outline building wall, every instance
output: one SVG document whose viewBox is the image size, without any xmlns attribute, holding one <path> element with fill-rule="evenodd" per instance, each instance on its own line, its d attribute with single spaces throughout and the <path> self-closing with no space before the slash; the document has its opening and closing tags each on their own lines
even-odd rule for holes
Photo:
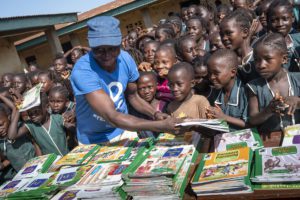
<svg viewBox="0 0 300 200">
<path fill-rule="evenodd" d="M 116 16 L 120 21 L 120 27 L 123 35 L 125 35 L 131 30 L 139 26 L 146 28 L 143 20 L 143 11 L 148 10 L 151 20 L 153 24 L 158 24 L 159 20 L 168 17 L 168 13 L 172 11 L 175 12 L 180 12 L 180 4 L 178 4 L 184 0 L 163 0 L 156 3 L 152 4 L 146 7 L 135 10 Z M 33 55 L 37 58 L 37 62 L 41 67 L 45 69 L 49 67 L 53 60 L 53 56 L 51 54 L 50 47 L 47 43 L 43 43 L 34 47 L 24 50 L 17 52 L 19 53 L 22 64 L 26 65 L 25 58 L 29 56 L 33 56 Z M 84 29 L 78 30 L 73 33 L 77 38 L 82 46 L 88 46 L 87 35 L 87 28 L 82 28 Z M 65 42 L 70 41 L 70 37 L 67 35 L 60 37 L 61 44 Z"/>
<path fill-rule="evenodd" d="M 0 61 L 1 59 L 0 74 L 1 74 L 9 72 L 22 72 L 21 62 L 15 47 L 14 44 L 6 39 L 2 38 L 0 38 Z"/>
</svg>

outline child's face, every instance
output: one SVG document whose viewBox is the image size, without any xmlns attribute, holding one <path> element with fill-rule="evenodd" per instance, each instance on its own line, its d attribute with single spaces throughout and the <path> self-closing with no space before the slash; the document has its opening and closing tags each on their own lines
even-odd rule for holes
<svg viewBox="0 0 300 200">
<path fill-rule="evenodd" d="M 267 28 L 267 20 L 266 13 L 268 9 L 271 2 L 269 3 L 263 3 L 260 5 L 261 13 L 259 15 L 259 20 L 262 25 L 266 30 Z"/>
<path fill-rule="evenodd" d="M 235 9 L 240 8 L 242 8 L 249 9 L 249 5 L 247 4 L 247 0 L 234 0 L 233 6 Z"/>
<path fill-rule="evenodd" d="M 128 44 L 132 47 L 134 47 L 135 43 L 138 38 L 138 36 L 136 32 L 134 31 L 132 32 L 130 32 L 128 36 Z"/>
<path fill-rule="evenodd" d="M 176 63 L 176 59 L 175 55 L 171 55 L 170 51 L 160 50 L 155 53 L 154 62 L 154 68 L 156 72 L 157 72 L 160 77 L 166 77 L 170 68 Z"/>
<path fill-rule="evenodd" d="M 187 21 L 188 19 L 188 9 L 182 9 L 181 14 L 183 21 Z"/>
<path fill-rule="evenodd" d="M 150 63 L 152 64 L 154 63 L 154 59 L 155 53 L 158 47 L 158 44 L 154 43 L 147 43 L 144 47 L 144 53 L 145 61 Z"/>
<path fill-rule="evenodd" d="M 155 39 L 160 42 L 162 42 L 167 39 L 169 38 L 168 34 L 163 31 L 160 29 L 156 31 L 155 34 Z"/>
<path fill-rule="evenodd" d="M 226 15 L 226 14 L 224 10 L 221 10 L 217 12 L 218 23 L 219 22 L 220 24 L 222 20 Z"/>
<path fill-rule="evenodd" d="M 216 89 L 221 89 L 229 84 L 231 80 L 232 80 L 234 76 L 235 78 L 236 70 L 228 68 L 228 60 L 227 63 L 225 59 L 215 58 L 217 59 L 209 59 L 208 63 L 208 76 L 210 81 Z"/>
<path fill-rule="evenodd" d="M 26 89 L 26 81 L 25 77 L 21 76 L 14 76 L 13 79 L 13 86 L 19 93 L 23 94 L 23 93 Z"/>
<path fill-rule="evenodd" d="M 210 48 L 211 52 L 214 52 L 219 49 L 223 49 L 225 48 L 222 42 L 220 35 L 216 33 L 214 33 L 210 38 Z"/>
<path fill-rule="evenodd" d="M 172 93 L 174 97 L 175 101 L 183 102 L 185 99 L 189 99 L 192 95 L 192 88 L 194 85 L 193 80 L 190 80 L 190 76 L 188 75 L 186 70 L 179 70 L 169 73 L 168 76 L 169 86 Z"/>
<path fill-rule="evenodd" d="M 46 114 L 46 109 L 43 109 L 42 106 L 37 106 L 32 108 L 27 111 L 29 117 L 32 122 L 36 124 L 40 124 L 44 123 Z"/>
<path fill-rule="evenodd" d="M 196 87 L 201 90 L 202 89 L 207 87 L 209 83 L 208 78 L 207 80 L 208 72 L 207 67 L 205 66 L 198 66 L 194 68 L 195 82 L 195 87 Z"/>
<path fill-rule="evenodd" d="M 272 46 L 260 44 L 255 48 L 254 53 L 254 59 L 257 72 L 259 73 L 262 78 L 269 79 L 273 77 L 276 73 L 282 69 L 282 64 L 286 63 L 287 61 L 287 55 L 284 55 L 283 53 L 276 49 L 272 48 Z"/>
<path fill-rule="evenodd" d="M 79 50 L 75 49 L 75 50 L 71 52 L 71 59 L 74 64 L 75 64 L 78 59 L 82 56 L 81 52 Z"/>
<path fill-rule="evenodd" d="M 65 71 L 66 66 L 66 62 L 62 59 L 56 59 L 54 62 L 54 69 L 57 74 L 61 74 L 64 70 Z"/>
<path fill-rule="evenodd" d="M 203 29 L 200 21 L 196 19 L 192 19 L 187 22 L 187 29 L 188 33 L 194 40 L 198 41 L 203 35 Z"/>
<path fill-rule="evenodd" d="M 287 8 L 283 6 L 278 6 L 274 8 L 273 13 L 273 14 L 270 18 L 269 22 L 268 22 L 270 27 L 273 32 L 277 32 L 283 34 L 283 36 L 286 36 L 290 31 L 292 27 L 294 20 L 293 14 L 288 12 Z"/>
<path fill-rule="evenodd" d="M 2 138 L 6 136 L 7 134 L 7 133 L 9 126 L 10 122 L 6 114 L 2 112 L 0 112 L 0 138 Z"/>
<path fill-rule="evenodd" d="M 4 75 L 3 78 L 3 87 L 8 87 L 8 88 L 12 86 L 12 77 L 8 75 Z"/>
<path fill-rule="evenodd" d="M 227 49 L 236 50 L 240 48 L 241 48 L 243 42 L 246 37 L 247 37 L 248 33 L 246 30 L 244 32 L 241 28 L 238 24 L 237 24 L 235 19 L 230 19 L 228 20 L 223 20 L 220 26 L 220 34 L 222 42 Z"/>
<path fill-rule="evenodd" d="M 52 80 L 50 79 L 49 78 L 47 75 L 42 74 L 42 76 L 41 74 L 38 78 L 40 84 L 41 82 L 43 85 L 41 89 L 41 91 L 47 93 L 51 88 L 53 84 Z"/>
<path fill-rule="evenodd" d="M 189 7 L 187 11 L 188 17 L 190 18 L 196 15 L 197 11 L 195 7 Z"/>
<path fill-rule="evenodd" d="M 198 52 L 197 45 L 194 39 L 188 39 L 190 40 L 185 40 L 182 44 L 181 46 L 182 50 L 182 55 L 184 60 L 190 63 L 191 63 L 196 56 L 197 56 Z"/>
<path fill-rule="evenodd" d="M 49 94 L 49 104 L 53 113 L 57 114 L 61 114 L 66 106 L 66 105 L 68 101 L 61 93 L 57 92 L 53 92 Z"/>
<path fill-rule="evenodd" d="M 140 77 L 137 84 L 138 90 L 138 94 L 139 94 L 141 98 L 150 103 L 153 100 L 156 93 L 156 86 L 157 84 L 153 77 L 154 76 L 149 75 L 145 75 L 141 77 Z"/>
<path fill-rule="evenodd" d="M 38 84 L 39 83 L 39 79 L 38 75 L 33 75 L 35 76 L 31 77 L 31 82 L 32 86 L 34 86 Z"/>
</svg>

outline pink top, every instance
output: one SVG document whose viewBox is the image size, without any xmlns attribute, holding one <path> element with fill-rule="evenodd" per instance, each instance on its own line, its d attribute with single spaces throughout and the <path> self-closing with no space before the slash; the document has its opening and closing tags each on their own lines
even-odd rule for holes
<svg viewBox="0 0 300 200">
<path fill-rule="evenodd" d="M 167 79 L 163 79 L 159 77 L 158 78 L 157 90 L 156 97 L 157 99 L 162 100 L 169 102 L 170 102 L 174 99 L 170 89 L 168 85 L 168 81 Z"/>
</svg>

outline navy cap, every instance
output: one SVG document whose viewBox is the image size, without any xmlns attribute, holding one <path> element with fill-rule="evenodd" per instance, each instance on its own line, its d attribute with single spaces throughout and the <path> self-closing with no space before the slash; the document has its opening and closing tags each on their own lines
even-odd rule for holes
<svg viewBox="0 0 300 200">
<path fill-rule="evenodd" d="M 121 33 L 119 26 L 120 23 L 119 20 L 111 16 L 100 16 L 92 19 L 87 22 L 88 30 L 88 39 L 89 45 L 91 48 L 104 45 L 118 46 L 121 45 L 122 36 Z"/>
</svg>

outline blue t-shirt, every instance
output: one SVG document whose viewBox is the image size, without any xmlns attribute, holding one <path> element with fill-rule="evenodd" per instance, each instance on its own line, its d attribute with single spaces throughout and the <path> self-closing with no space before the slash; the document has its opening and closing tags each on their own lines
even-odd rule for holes
<svg viewBox="0 0 300 200">
<path fill-rule="evenodd" d="M 87 144 L 98 143 L 107 141 L 121 134 L 123 130 L 112 126 L 101 117 L 95 113 L 87 101 L 84 95 L 101 89 L 108 94 L 114 103 L 115 107 L 117 111 L 125 114 L 128 112 L 124 93 L 129 82 L 134 82 L 138 79 L 139 75 L 136 64 L 131 56 L 125 51 L 121 50 L 120 54 L 117 59 L 117 68 L 111 73 L 106 71 L 99 66 L 93 57 L 91 52 L 83 56 L 75 65 L 71 75 L 71 83 L 75 95 L 76 101 L 77 132 L 77 136 L 80 143 Z"/>
</svg>

